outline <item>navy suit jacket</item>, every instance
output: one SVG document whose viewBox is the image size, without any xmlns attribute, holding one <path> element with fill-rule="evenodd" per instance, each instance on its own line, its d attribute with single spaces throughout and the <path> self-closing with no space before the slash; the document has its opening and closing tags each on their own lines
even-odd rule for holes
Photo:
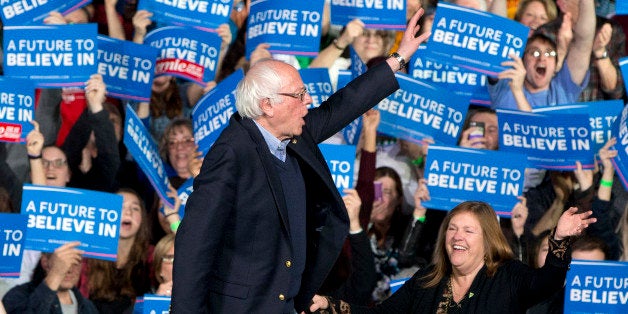
<svg viewBox="0 0 628 314">
<path fill-rule="evenodd" d="M 200 173 L 194 181 L 194 191 L 187 201 L 185 215 L 177 233 L 175 245 L 174 282 L 171 308 L 174 313 L 282 313 L 286 306 L 285 296 L 289 289 L 292 267 L 292 250 L 288 212 L 291 206 L 285 202 L 280 179 L 273 163 L 273 156 L 259 130 L 251 119 L 243 118 L 236 113 L 206 156 Z M 398 83 L 391 68 L 384 62 L 368 71 L 337 92 L 319 107 L 311 110 L 304 118 L 303 132 L 289 143 L 287 152 L 297 158 L 306 186 L 306 263 L 298 295 L 294 299 L 295 307 L 299 312 L 306 309 L 336 260 L 348 233 L 349 220 L 342 199 L 333 182 L 327 165 L 317 145 L 340 130 L 398 88 Z"/>
</svg>

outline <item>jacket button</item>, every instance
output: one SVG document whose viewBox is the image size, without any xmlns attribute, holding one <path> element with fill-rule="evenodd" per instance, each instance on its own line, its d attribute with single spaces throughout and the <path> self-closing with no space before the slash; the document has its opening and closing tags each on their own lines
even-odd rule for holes
<svg viewBox="0 0 628 314">
<path fill-rule="evenodd" d="M 279 298 L 280 301 L 284 301 L 285 300 L 285 296 L 283 294 L 279 294 L 278 298 Z"/>
<path fill-rule="evenodd" d="M 288 268 L 292 267 L 290 266 L 292 265 L 290 260 L 287 260 L 285 263 L 286 267 Z"/>
</svg>

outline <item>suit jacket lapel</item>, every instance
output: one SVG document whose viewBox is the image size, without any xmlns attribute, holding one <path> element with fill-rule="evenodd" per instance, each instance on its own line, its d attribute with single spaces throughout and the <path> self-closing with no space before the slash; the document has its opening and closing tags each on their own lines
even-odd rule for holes
<svg viewBox="0 0 628 314">
<path fill-rule="evenodd" d="M 251 119 L 241 118 L 238 113 L 236 118 L 247 131 L 256 145 L 256 149 L 264 167 L 264 172 L 269 182 L 271 192 L 277 206 L 281 220 L 285 228 L 287 237 L 290 239 L 290 243 L 292 243 L 288 218 L 287 207 L 282 186 L 281 180 L 275 168 L 274 162 L 272 158 L 276 158 L 271 154 L 268 146 L 260 131 Z"/>
</svg>

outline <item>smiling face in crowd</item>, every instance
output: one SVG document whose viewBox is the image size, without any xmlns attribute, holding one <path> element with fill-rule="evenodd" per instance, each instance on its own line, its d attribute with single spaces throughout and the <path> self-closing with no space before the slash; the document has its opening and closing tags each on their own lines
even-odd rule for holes
<svg viewBox="0 0 628 314">
<path fill-rule="evenodd" d="M 472 273 L 480 268 L 484 265 L 484 261 L 485 251 L 483 233 L 480 223 L 476 215 L 470 212 L 462 212 L 452 217 L 447 227 L 445 235 L 446 242 L 446 249 L 448 257 L 452 265 L 454 272 L 460 275 L 468 274 Z"/>
</svg>

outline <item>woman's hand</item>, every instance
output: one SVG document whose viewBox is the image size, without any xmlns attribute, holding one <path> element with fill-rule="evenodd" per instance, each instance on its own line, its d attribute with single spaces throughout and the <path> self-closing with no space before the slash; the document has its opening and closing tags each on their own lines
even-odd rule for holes
<svg viewBox="0 0 628 314">
<path fill-rule="evenodd" d="M 326 298 L 322 296 L 318 295 L 314 295 L 313 299 L 312 300 L 312 304 L 309 308 L 310 312 L 314 312 L 318 310 L 323 310 L 328 308 L 329 304 Z"/>
<path fill-rule="evenodd" d="M 578 209 L 577 207 L 571 207 L 561 215 L 557 224 L 556 229 L 554 236 L 554 239 L 559 241 L 565 238 L 573 236 L 579 236 L 590 224 L 594 223 L 598 220 L 593 217 L 590 218 L 592 211 L 590 211 L 583 213 L 577 213 Z"/>
</svg>

